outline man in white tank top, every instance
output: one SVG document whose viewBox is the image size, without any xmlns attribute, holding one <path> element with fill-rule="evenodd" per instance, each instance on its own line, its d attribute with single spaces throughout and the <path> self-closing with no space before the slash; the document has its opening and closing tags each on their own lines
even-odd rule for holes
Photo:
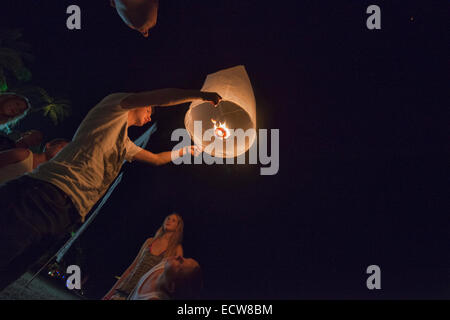
<svg viewBox="0 0 450 320">
<path fill-rule="evenodd" d="M 154 300 L 185 299 L 193 299 L 197 297 L 202 287 L 202 280 L 201 269 L 197 261 L 191 258 L 186 258 L 179 256 L 175 256 L 164 259 L 145 274 L 141 278 L 133 291 L 128 298 L 130 300 Z"/>
</svg>

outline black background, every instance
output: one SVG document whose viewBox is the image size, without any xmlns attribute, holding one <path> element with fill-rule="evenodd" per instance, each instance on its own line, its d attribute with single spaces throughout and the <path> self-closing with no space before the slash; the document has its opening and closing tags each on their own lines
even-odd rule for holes
<svg viewBox="0 0 450 320">
<path fill-rule="evenodd" d="M 101 213 L 80 240 L 84 260 L 82 269 L 89 277 L 85 285 L 91 299 L 102 297 L 135 256 L 145 239 L 153 235 L 168 213 L 179 212 L 185 220 L 184 256 L 196 258 L 202 266 L 205 282 L 205 297 L 215 299 L 414 298 L 449 298 L 450 264 L 448 249 L 448 141 L 448 130 L 441 129 L 449 122 L 439 111 L 448 106 L 448 30 L 448 3 L 444 1 L 263 1 L 256 0 L 184 1 L 160 1 L 158 22 L 147 39 L 127 27 L 107 1 L 7 1 L 0 9 L 2 26 L 22 28 L 25 39 L 32 44 L 36 60 L 31 66 L 33 82 L 47 88 L 51 93 L 68 97 L 72 101 L 73 115 L 56 127 L 38 117 L 29 117 L 21 123 L 21 130 L 35 128 L 45 132 L 46 138 L 71 137 L 88 110 L 109 93 L 148 90 L 167 87 L 200 89 L 207 74 L 240 64 L 245 65 L 253 86 L 257 104 L 257 127 L 280 130 L 280 169 L 275 176 L 260 176 L 260 165 L 167 166 L 154 168 L 135 163 L 124 166 L 124 179 Z M 157 110 L 158 131 L 150 140 L 148 149 L 154 152 L 169 150 L 177 143 L 170 141 L 171 130 L 182 127 L 187 105 Z M 366 287 L 366 267 L 373 264 L 380 265 L 382 273 L 382 291 L 369 291 Z M 81 7 L 82 29 L 73 31 L 66 29 L 66 9 L 72 3 Z M 366 9 L 371 3 L 381 6 L 381 30 L 368 30 Z M 130 137 L 136 138 L 146 128 L 130 129 Z"/>
</svg>

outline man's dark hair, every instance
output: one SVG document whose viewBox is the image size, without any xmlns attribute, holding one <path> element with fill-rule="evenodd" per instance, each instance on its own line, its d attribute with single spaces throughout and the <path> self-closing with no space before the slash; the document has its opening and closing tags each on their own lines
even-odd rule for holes
<svg viewBox="0 0 450 320">
<path fill-rule="evenodd" d="M 203 287 L 202 273 L 201 269 L 198 264 L 195 268 L 193 268 L 189 274 L 180 275 L 176 275 L 174 279 L 175 285 L 175 290 L 171 295 L 172 299 L 179 300 L 183 300 L 196 299 L 200 294 Z"/>
</svg>

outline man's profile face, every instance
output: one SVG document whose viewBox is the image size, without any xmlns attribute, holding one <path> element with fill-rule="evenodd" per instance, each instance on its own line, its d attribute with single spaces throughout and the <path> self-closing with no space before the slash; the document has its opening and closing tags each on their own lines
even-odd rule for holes
<svg viewBox="0 0 450 320">
<path fill-rule="evenodd" d="M 151 106 L 148 107 L 138 108 L 135 109 L 136 121 L 137 122 L 136 125 L 139 126 L 143 126 L 147 123 L 151 121 L 151 119 L 152 111 L 153 111 Z"/>
</svg>

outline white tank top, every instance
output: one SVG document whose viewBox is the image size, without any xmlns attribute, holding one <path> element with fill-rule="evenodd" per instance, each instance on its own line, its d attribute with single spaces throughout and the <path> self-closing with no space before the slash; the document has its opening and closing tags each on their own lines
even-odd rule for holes
<svg viewBox="0 0 450 320">
<path fill-rule="evenodd" d="M 135 288 L 128 298 L 128 300 L 168 300 L 171 298 L 161 291 L 146 292 L 141 289 L 146 280 L 151 277 L 152 274 L 161 270 L 164 271 L 166 261 L 164 258 L 159 264 L 155 265 L 152 269 L 142 276 Z"/>
<path fill-rule="evenodd" d="M 33 170 L 33 154 L 30 150 L 29 153 L 28 157 L 21 161 L 13 164 L 11 164 L 0 169 L 0 184 L 16 178 L 24 174 Z"/>
</svg>

